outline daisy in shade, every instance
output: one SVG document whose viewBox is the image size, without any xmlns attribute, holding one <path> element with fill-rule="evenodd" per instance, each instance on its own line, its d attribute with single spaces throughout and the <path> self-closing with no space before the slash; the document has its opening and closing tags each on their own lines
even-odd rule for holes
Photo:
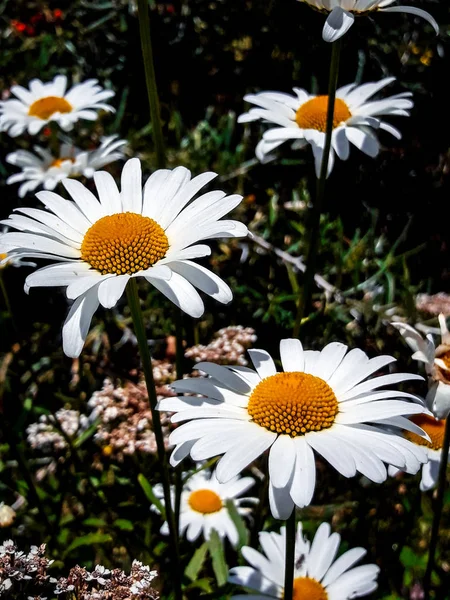
<svg viewBox="0 0 450 600">
<path fill-rule="evenodd" d="M 65 131 L 71 130 L 76 122 L 81 119 L 95 121 L 98 117 L 98 110 L 114 112 L 114 108 L 103 102 L 115 95 L 112 90 L 104 90 L 95 79 L 88 80 L 80 84 L 75 85 L 67 92 L 67 78 L 61 75 L 55 77 L 52 82 L 44 83 L 36 78 L 29 83 L 29 89 L 18 85 L 12 86 L 11 93 L 18 99 L 10 99 L 0 102 L 0 131 L 6 131 L 13 137 L 17 137 L 25 131 L 32 135 L 36 135 L 47 123 L 56 122 Z"/>
<path fill-rule="evenodd" d="M 387 355 L 370 359 L 359 349 L 349 350 L 343 343 L 330 343 L 321 351 L 304 351 L 298 339 L 285 339 L 280 342 L 281 360 L 284 372 L 278 372 L 270 355 L 264 350 L 248 350 L 256 371 L 240 366 L 221 366 L 203 361 L 194 367 L 208 374 L 207 378 L 184 379 L 171 385 L 176 392 L 200 395 L 162 399 L 158 406 L 160 410 L 177 413 L 170 419 L 175 423 L 191 420 L 171 433 L 169 441 L 176 446 L 170 458 L 173 467 L 190 453 L 193 460 L 203 460 L 223 453 L 216 470 L 218 481 L 225 482 L 238 474 L 259 456 L 268 450 L 269 498 L 272 513 L 276 518 L 287 519 L 295 505 L 303 507 L 310 503 L 315 489 L 316 471 L 314 452 L 319 454 L 344 476 L 351 477 L 360 472 L 374 482 L 384 482 L 387 476 L 385 462 L 415 473 L 427 459 L 426 451 L 396 433 L 396 428 L 409 429 L 420 435 L 422 430 L 404 416 L 428 412 L 411 394 L 390 389 L 380 391 L 379 388 L 409 380 L 421 380 L 419 375 L 398 373 L 366 379 L 396 359 Z"/>
<path fill-rule="evenodd" d="M 441 343 L 436 347 L 431 334 L 428 334 L 425 338 L 418 331 L 408 324 L 397 322 L 391 323 L 401 334 L 413 352 L 412 358 L 424 364 L 428 380 L 429 389 L 426 400 L 430 409 L 438 419 L 445 419 L 450 413 L 450 336 L 444 315 L 440 314 L 439 320 L 441 335 Z"/>
<path fill-rule="evenodd" d="M 438 477 L 444 439 L 446 420 L 444 419 L 439 420 L 432 416 L 424 415 L 411 416 L 411 420 L 427 433 L 430 441 L 428 441 L 412 432 L 405 430 L 404 435 L 407 439 L 424 448 L 428 456 L 428 462 L 423 465 L 420 486 L 421 491 L 427 491 L 436 487 L 438 482 Z M 397 474 L 401 470 L 391 466 L 388 473 L 392 476 Z M 450 453 L 447 461 L 450 462 Z"/>
<path fill-rule="evenodd" d="M 294 88 L 295 96 L 278 92 L 262 92 L 245 96 L 244 100 L 258 106 L 239 116 L 238 122 L 243 123 L 261 120 L 278 126 L 264 132 L 263 137 L 256 147 L 256 156 L 262 163 L 273 159 L 272 151 L 286 141 L 291 141 L 293 149 L 301 149 L 310 144 L 313 150 L 317 177 L 319 175 L 325 141 L 328 101 L 328 95 L 313 95 L 300 88 Z M 409 99 L 412 93 L 405 92 L 379 100 L 371 100 L 373 96 L 396 79 L 391 77 L 377 82 L 362 85 L 350 84 L 338 89 L 336 95 L 331 148 L 328 167 L 328 175 L 331 171 L 334 163 L 334 152 L 342 160 L 348 160 L 351 143 L 370 157 L 376 157 L 380 149 L 380 145 L 374 131 L 385 130 L 397 138 L 401 139 L 401 134 L 396 128 L 382 120 L 380 116 L 409 116 L 408 110 L 413 107 L 413 102 Z"/>
<path fill-rule="evenodd" d="M 10 176 L 7 180 L 6 184 L 14 184 L 18 182 L 24 182 L 20 185 L 18 195 L 22 198 L 28 193 L 41 186 L 48 190 L 53 190 L 62 179 L 69 177 L 76 177 L 83 176 L 92 178 L 95 171 L 115 161 L 124 157 L 123 148 L 127 142 L 114 136 L 102 138 L 100 146 L 94 150 L 84 151 L 69 143 L 62 144 L 57 157 L 46 149 L 34 145 L 34 153 L 24 150 L 18 150 L 7 155 L 6 161 L 11 164 L 22 168 L 21 172 Z"/>
<path fill-rule="evenodd" d="M 214 473 L 210 474 L 203 470 L 191 476 L 184 485 L 181 495 L 180 512 L 180 534 L 186 533 L 187 540 L 192 542 L 202 535 L 205 540 L 209 540 L 212 529 L 216 530 L 221 539 L 228 538 L 233 546 L 238 545 L 239 533 L 229 513 L 226 502 L 231 500 L 240 515 L 245 516 L 251 512 L 251 508 L 240 506 L 244 502 L 254 504 L 258 502 L 257 498 L 238 498 L 255 484 L 251 477 L 236 477 L 225 484 L 219 483 Z M 155 488 L 155 493 L 164 503 L 162 486 L 158 484 Z M 169 534 L 168 524 L 164 523 L 160 533 Z"/>
<path fill-rule="evenodd" d="M 377 589 L 377 579 L 380 569 L 374 564 L 352 567 L 367 553 L 364 548 L 358 547 L 347 551 L 335 560 L 340 544 L 340 534 L 332 533 L 328 523 L 322 523 L 315 534 L 312 544 L 303 537 L 301 523 L 299 523 L 295 543 L 295 557 L 293 595 L 294 600 L 347 600 L 368 595 Z M 230 570 L 229 581 L 255 591 L 255 593 L 233 595 L 231 600 L 267 600 L 273 598 L 284 598 L 284 589 L 286 534 L 283 526 L 279 534 L 274 532 L 261 532 L 259 536 L 260 544 L 264 553 L 259 552 L 250 547 L 242 547 L 242 555 L 251 566 L 234 567 Z"/>
<path fill-rule="evenodd" d="M 411 6 L 392 6 L 396 0 L 299 0 L 319 11 L 328 14 L 322 33 L 324 40 L 328 42 L 334 42 L 345 34 L 353 24 L 355 16 L 370 16 L 378 12 L 396 12 L 409 13 L 424 19 L 432 26 L 437 34 L 439 34 L 439 26 L 433 17 L 427 12 L 421 9 Z"/>
<path fill-rule="evenodd" d="M 238 221 L 219 219 L 239 204 L 243 197 L 237 195 L 227 196 L 223 191 L 213 191 L 192 200 L 199 190 L 217 175 L 209 172 L 191 179 L 191 173 L 182 166 L 172 170 L 159 170 L 153 173 L 142 190 L 140 161 L 135 158 L 128 161 L 123 168 L 120 193 L 110 173 L 100 171 L 94 174 L 98 198 L 77 180 L 65 179 L 62 183 L 74 202 L 48 191 L 37 192 L 37 196 L 48 210 L 20 207 L 4 223 L 20 231 L 0 235 L 0 252 L 8 252 L 11 256 L 41 258 L 53 261 L 51 265 L 40 269 L 27 277 L 25 288 L 65 286 L 67 297 L 74 301 L 63 328 L 63 349 L 68 356 L 76 357 L 80 354 L 94 313 L 100 304 L 106 308 L 113 308 L 121 297 L 130 278 L 143 277 L 181 309 L 192 317 L 200 317 L 205 310 L 197 288 L 222 303 L 231 302 L 232 294 L 227 284 L 210 271 L 192 260 L 209 255 L 212 249 L 206 244 L 198 244 L 200 240 L 228 237 L 241 237 L 247 235 L 247 228 Z"/>
</svg>

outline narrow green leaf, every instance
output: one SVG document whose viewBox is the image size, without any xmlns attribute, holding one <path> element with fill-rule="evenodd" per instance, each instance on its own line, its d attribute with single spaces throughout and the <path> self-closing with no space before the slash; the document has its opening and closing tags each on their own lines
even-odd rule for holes
<svg viewBox="0 0 450 600">
<path fill-rule="evenodd" d="M 109 534 L 97 533 L 90 533 L 84 536 L 83 536 L 76 539 L 72 542 L 64 553 L 64 556 L 66 556 L 75 549 L 79 547 L 86 546 L 90 546 L 96 544 L 103 544 L 108 543 L 113 541 L 113 537 Z"/>
<path fill-rule="evenodd" d="M 83 521 L 83 525 L 91 527 L 95 527 L 99 528 L 106 527 L 107 523 L 102 519 L 101 518 L 91 517 L 92 518 L 88 518 Z"/>
<path fill-rule="evenodd" d="M 161 502 L 156 496 L 151 485 L 144 475 L 141 472 L 138 476 L 138 481 L 140 485 L 143 490 L 146 497 L 152 505 L 156 505 L 155 506 L 161 514 L 162 518 L 166 519 L 165 507 Z"/>
<path fill-rule="evenodd" d="M 236 527 L 239 536 L 237 549 L 239 549 L 243 546 L 248 544 L 249 534 L 247 528 L 243 519 L 240 514 L 239 514 L 235 504 L 231 498 L 226 501 L 226 507 L 233 522 Z"/>
<path fill-rule="evenodd" d="M 133 531 L 134 527 L 133 523 L 129 520 L 125 519 L 116 519 L 113 524 L 113 526 L 118 528 L 124 531 Z"/>
<path fill-rule="evenodd" d="M 185 570 L 185 575 L 192 581 L 196 580 L 205 560 L 208 550 L 208 543 L 204 542 L 201 547 L 196 550 L 192 558 L 187 566 Z"/>
<path fill-rule="evenodd" d="M 228 573 L 228 566 L 225 559 L 224 551 L 222 542 L 216 530 L 211 530 L 211 536 L 208 543 L 209 552 L 212 560 L 212 564 L 218 587 L 224 586 L 227 581 Z"/>
</svg>

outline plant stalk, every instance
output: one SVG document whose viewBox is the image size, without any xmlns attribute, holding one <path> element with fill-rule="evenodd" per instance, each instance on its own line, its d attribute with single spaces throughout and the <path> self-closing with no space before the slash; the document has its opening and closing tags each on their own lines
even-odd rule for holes
<svg viewBox="0 0 450 600">
<path fill-rule="evenodd" d="M 174 591 L 176 600 L 182 600 L 180 560 L 177 529 L 171 499 L 170 480 L 168 464 L 159 412 L 156 408 L 157 404 L 157 395 L 154 380 L 150 353 L 141 309 L 139 301 L 137 284 L 135 278 L 130 278 L 126 288 L 127 296 L 142 363 L 148 394 L 159 461 L 161 466 L 165 507 L 171 542 L 171 556 L 172 560 L 171 569 Z"/>
<path fill-rule="evenodd" d="M 146 83 L 150 113 L 150 117 L 152 128 L 152 132 L 156 156 L 156 164 L 159 169 L 166 167 L 166 157 L 160 111 L 160 106 L 157 86 L 154 66 L 153 51 L 151 38 L 150 23 L 148 0 L 137 0 L 139 26 L 141 43 L 142 54 L 144 65 Z"/>
<path fill-rule="evenodd" d="M 286 542 L 285 565 L 285 570 L 284 591 L 283 600 L 293 600 L 294 567 L 295 559 L 295 549 L 296 527 L 296 511 L 294 507 L 290 516 L 286 521 Z"/>
<path fill-rule="evenodd" d="M 435 558 L 437 546 L 439 538 L 439 528 L 443 507 L 447 473 L 448 457 L 450 446 L 450 415 L 447 415 L 439 469 L 437 495 L 436 502 L 434 508 L 433 518 L 429 549 L 427 566 L 423 582 L 424 596 L 424 600 L 430 600 L 431 577 L 435 566 Z"/>
<path fill-rule="evenodd" d="M 317 180 L 315 202 L 312 210 L 310 227 L 309 244 L 306 262 L 306 269 L 303 282 L 303 289 L 298 301 L 296 318 L 293 330 L 293 338 L 299 337 L 300 328 L 311 300 L 318 253 L 320 248 L 320 219 L 323 208 L 327 175 L 331 146 L 336 93 L 339 71 L 341 44 L 341 38 L 332 44 L 332 50 L 329 77 L 327 117 L 324 149 L 323 152 L 319 176 Z"/>
</svg>

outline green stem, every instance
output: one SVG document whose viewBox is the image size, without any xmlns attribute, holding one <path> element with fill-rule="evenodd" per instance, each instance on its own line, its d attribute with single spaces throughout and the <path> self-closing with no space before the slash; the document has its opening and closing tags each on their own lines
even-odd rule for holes
<svg viewBox="0 0 450 600">
<path fill-rule="evenodd" d="M 433 518 L 427 566 L 423 582 L 424 596 L 424 600 L 429 600 L 430 596 L 431 578 L 435 563 L 435 557 L 439 536 L 439 527 L 442 514 L 444 499 L 444 495 L 446 484 L 446 479 L 448 460 L 450 445 L 450 414 L 446 420 L 445 430 L 439 469 L 437 495 L 436 502 L 434 508 Z"/>
<path fill-rule="evenodd" d="M 139 301 L 137 284 L 135 278 L 131 278 L 126 286 L 127 297 L 139 349 L 149 400 L 155 437 L 162 474 L 162 481 L 166 514 L 166 518 L 168 523 L 171 542 L 171 556 L 172 562 L 170 571 L 173 575 L 173 583 L 176 600 L 181 600 L 182 596 L 181 587 L 181 575 L 178 536 L 171 499 L 169 471 L 159 411 L 156 409 L 157 403 L 157 397 L 153 374 L 151 358 L 141 309 Z"/>
<path fill-rule="evenodd" d="M 162 129 L 159 100 L 155 72 L 150 27 L 148 0 L 137 0 L 139 25 L 142 53 L 144 65 L 146 83 L 152 128 L 152 132 L 156 155 L 157 168 L 165 168 L 166 162 L 165 146 Z"/>
<path fill-rule="evenodd" d="M 295 557 L 296 520 L 295 506 L 290 516 L 286 521 L 286 543 L 285 566 L 284 595 L 282 600 L 293 600 L 294 567 Z"/>
<path fill-rule="evenodd" d="M 6 310 L 7 313 L 10 319 L 12 325 L 15 331 L 17 332 L 17 327 L 14 318 L 11 305 L 9 299 L 9 298 L 2 274 L 0 269 L 0 289 L 2 293 L 4 299 Z"/>
<path fill-rule="evenodd" d="M 323 208 L 327 175 L 331 146 L 333 127 L 334 111 L 340 59 L 341 38 L 332 44 L 332 51 L 329 77 L 328 96 L 327 119 L 326 126 L 325 141 L 320 171 L 317 182 L 315 202 L 312 211 L 311 218 L 308 253 L 306 263 L 306 269 L 303 282 L 303 290 L 298 302 L 297 311 L 293 332 L 293 337 L 297 338 L 299 334 L 300 328 L 307 309 L 310 303 L 311 298 L 317 259 L 320 243 L 320 219 Z"/>
</svg>

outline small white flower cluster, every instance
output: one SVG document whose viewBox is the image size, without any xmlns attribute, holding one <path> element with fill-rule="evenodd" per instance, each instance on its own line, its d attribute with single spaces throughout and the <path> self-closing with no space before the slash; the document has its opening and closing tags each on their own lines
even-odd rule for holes
<svg viewBox="0 0 450 600">
<path fill-rule="evenodd" d="M 130 600 L 156 600 L 160 596 L 152 587 L 152 583 L 158 573 L 134 559 L 129 576 L 120 569 L 110 570 L 98 564 L 92 572 L 84 568 L 77 566 L 71 569 L 67 577 L 61 577 L 58 581 L 54 593 L 58 596 L 72 598 L 72 592 L 76 590 L 78 600 Z"/>
<path fill-rule="evenodd" d="M 47 570 L 54 561 L 44 558 L 45 548 L 45 543 L 38 547 L 33 545 L 28 554 L 18 550 L 16 544 L 11 540 L 6 540 L 0 547 L 0 598 L 5 593 L 9 591 L 19 592 L 22 587 L 22 582 L 30 583 L 31 579 L 36 587 L 42 586 L 47 582 L 57 581 L 51 579 L 47 572 Z"/>
<path fill-rule="evenodd" d="M 110 570 L 101 565 L 96 565 L 92 573 L 83 567 L 77 566 L 71 569 L 67 577 L 56 579 L 50 576 L 47 571 L 54 561 L 44 557 L 46 545 L 32 546 L 28 554 L 18 550 L 16 544 L 11 540 L 6 540 L 0 547 L 0 597 L 8 593 L 14 593 L 12 597 L 44 600 L 44 596 L 36 595 L 41 591 L 48 593 L 50 597 L 72 598 L 75 589 L 78 600 L 156 600 L 160 597 L 152 587 L 153 581 L 157 575 L 156 571 L 134 559 L 129 575 L 120 569 Z M 28 594 L 35 594 L 25 596 L 25 587 Z"/>
<path fill-rule="evenodd" d="M 185 352 L 185 356 L 197 362 L 204 361 L 210 361 L 225 365 L 237 364 L 245 367 L 249 363 L 245 358 L 245 352 L 257 338 L 255 334 L 255 330 L 249 327 L 238 326 L 229 326 L 221 329 L 215 334 L 212 342 L 207 345 L 197 345 L 190 348 Z"/>
<path fill-rule="evenodd" d="M 45 454 L 53 454 L 58 453 L 67 448 L 67 442 L 62 432 L 71 438 L 85 430 L 89 424 L 89 419 L 84 415 L 75 410 L 63 409 L 59 409 L 55 414 L 57 425 L 54 417 L 50 415 L 42 415 L 37 423 L 30 424 L 27 429 L 27 440 L 30 446 L 34 449 L 40 450 Z"/>
</svg>

